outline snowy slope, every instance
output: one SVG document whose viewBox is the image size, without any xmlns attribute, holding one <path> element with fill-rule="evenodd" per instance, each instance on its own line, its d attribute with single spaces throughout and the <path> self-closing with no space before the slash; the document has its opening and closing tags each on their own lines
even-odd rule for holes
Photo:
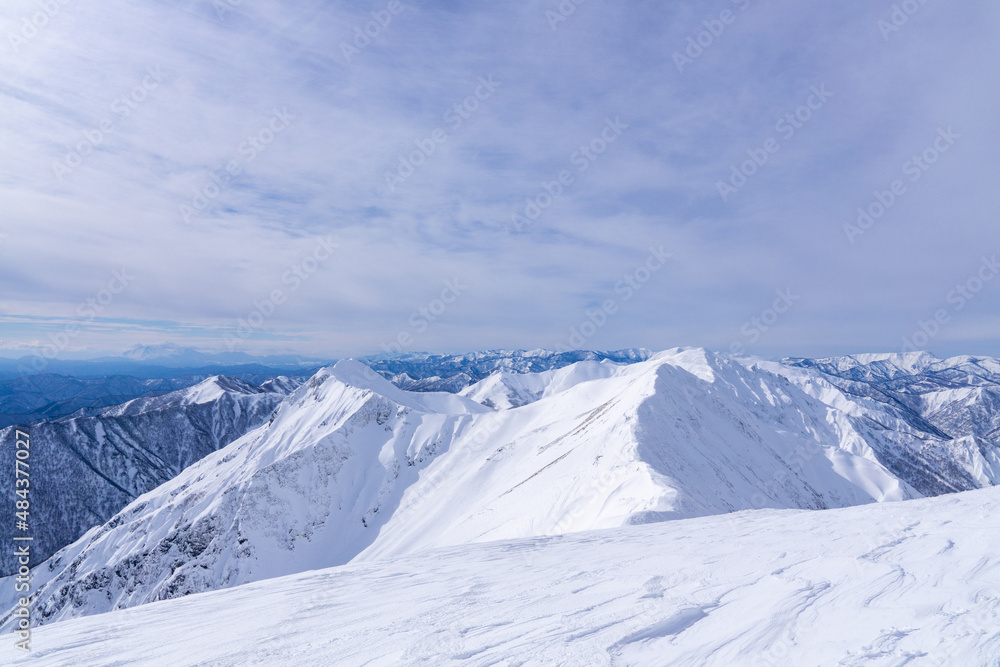
<svg viewBox="0 0 1000 667">
<path fill-rule="evenodd" d="M 177 475 L 187 466 L 265 422 L 296 381 L 285 378 L 267 388 L 258 388 L 231 378 L 213 377 L 193 386 L 158 396 L 138 399 L 104 410 L 93 416 L 71 417 L 33 424 L 27 429 L 31 437 L 31 506 L 34 564 L 81 536 L 87 529 L 104 523 L 129 502 Z M 0 430 L 1 459 L 12 471 L 14 427 Z M 14 475 L 0 475 L 0 497 L 11 498 Z M 10 573 L 17 569 L 10 549 L 3 552 L 0 573 Z M 12 520 L 0 522 L 0 541 L 9 542 L 12 529 Z"/>
<path fill-rule="evenodd" d="M 802 392 L 784 377 L 700 350 L 674 350 L 631 365 L 590 362 L 550 374 L 538 400 L 517 408 L 494 411 L 464 396 L 402 391 L 360 363 L 345 361 L 322 371 L 290 395 L 270 422 L 183 471 L 35 569 L 39 620 L 50 621 L 369 558 L 410 553 L 419 549 L 481 541 L 552 534 L 712 514 L 757 507 L 821 509 L 919 496 L 883 466 L 846 416 Z M 9 610 L 12 581 L 0 581 L 0 602 Z"/>
<path fill-rule="evenodd" d="M 926 496 L 985 487 L 1000 484 L 1000 362 L 988 358 L 958 357 L 942 360 L 922 352 L 906 354 L 862 355 L 815 360 L 787 360 L 782 364 L 760 362 L 761 366 L 786 376 L 804 391 L 853 415 L 860 428 L 872 433 L 893 431 L 897 436 L 895 445 L 876 450 L 879 460 Z"/>
<path fill-rule="evenodd" d="M 34 631 L 31 657 L 14 650 L 10 640 L 0 643 L 0 662 L 14 666 L 115 665 L 242 667 L 246 665 L 428 666 L 731 667 L 749 666 L 844 667 L 952 666 L 995 667 L 1000 659 L 1000 534 L 993 528 L 1000 511 L 1000 488 L 927 499 L 816 512 L 767 510 L 550 537 L 455 547 L 384 561 L 346 565 L 44 626 Z"/>
<path fill-rule="evenodd" d="M 432 546 L 567 532 L 765 507 L 824 508 L 919 496 L 882 466 L 845 417 L 802 393 L 783 379 L 701 350 L 663 352 L 647 362 L 631 365 L 564 369 L 553 376 L 558 391 L 525 406 L 488 415 L 444 456 L 432 461 L 418 483 L 406 491 L 400 507 L 362 558 L 394 555 Z M 613 377 L 590 380 L 613 367 Z"/>
<path fill-rule="evenodd" d="M 103 526 L 92 530 L 35 570 L 41 619 L 104 610 L 348 561 L 377 536 L 379 525 L 391 514 L 403 489 L 417 478 L 417 466 L 443 448 L 472 416 L 489 409 L 456 395 L 403 392 L 358 362 L 345 361 L 319 373 L 289 396 L 268 423 L 193 465 L 157 489 L 138 498 Z M 0 584 L 4 601 L 10 599 L 12 580 Z"/>
<path fill-rule="evenodd" d="M 539 372 L 524 372 L 496 371 L 482 380 L 463 389 L 459 393 L 492 408 L 503 410 L 526 405 L 546 396 L 551 396 L 581 382 L 613 376 L 619 364 L 606 360 L 600 361 L 582 361 L 562 368 Z"/>
</svg>

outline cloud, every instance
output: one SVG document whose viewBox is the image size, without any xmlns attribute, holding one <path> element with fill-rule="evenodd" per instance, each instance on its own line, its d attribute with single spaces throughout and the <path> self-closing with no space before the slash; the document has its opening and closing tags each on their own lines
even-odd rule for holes
<svg viewBox="0 0 1000 667">
<path fill-rule="evenodd" d="M 926 4 L 886 37 L 879 21 L 892 20 L 893 3 L 849 2 L 806 7 L 792 2 L 581 3 L 564 21 L 552 21 L 557 1 L 466 6 L 444 2 L 283 3 L 266 0 L 162 2 L 72 0 L 62 3 L 10 2 L 0 10 L 4 73 L 0 88 L 5 114 L 0 161 L 2 312 L 25 317 L 69 319 L 123 267 L 137 276 L 100 317 L 138 324 L 81 333 L 79 343 L 106 352 L 173 339 L 219 350 L 260 301 L 278 289 L 288 298 L 241 345 L 249 352 L 286 350 L 331 355 L 378 352 L 455 277 L 470 284 L 463 296 L 412 339 L 413 350 L 556 346 L 592 305 L 614 294 L 616 282 L 643 262 L 651 245 L 665 245 L 674 258 L 587 343 L 592 347 L 702 345 L 724 349 L 742 338 L 741 325 L 768 307 L 776 289 L 793 288 L 802 300 L 748 349 L 761 354 L 817 355 L 860 350 L 892 350 L 997 243 L 995 171 L 998 23 L 996 3 Z M 864 236 L 849 244 L 844 229 L 879 190 L 904 177 L 901 166 L 949 126 L 962 136 Z M 991 284 L 931 344 L 936 353 L 1000 353 L 988 326 L 1000 297 Z M 717 186 L 772 137 L 781 147 L 724 201 Z M 340 245 L 295 291 L 283 277 L 329 235 Z M 564 171 L 573 177 L 531 223 L 516 231 L 511 222 Z M 806 103 L 815 85 L 834 94 L 789 136 L 777 123 Z M 7 346 L 39 340 L 44 326 L 1 322 Z M 600 141 L 608 119 L 628 125 L 614 143 Z M 704 45 L 679 72 L 676 54 L 688 54 L 689 39 Z M 41 6 L 60 7 L 26 38 Z"/>
</svg>

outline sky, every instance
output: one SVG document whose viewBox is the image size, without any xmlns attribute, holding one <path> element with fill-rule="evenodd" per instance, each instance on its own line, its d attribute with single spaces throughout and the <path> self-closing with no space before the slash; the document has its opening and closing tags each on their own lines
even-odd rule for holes
<svg viewBox="0 0 1000 667">
<path fill-rule="evenodd" d="M 771 357 L 927 350 L 939 355 L 1000 355 L 1000 189 L 996 184 L 1000 151 L 1000 6 L 996 2 L 731 0 L 615 3 L 596 0 L 547 0 L 506 3 L 219 0 L 7 0 L 0 16 L 0 354 L 75 357 L 117 354 L 138 344 L 174 343 L 204 350 L 340 356 L 393 352 L 698 346 Z"/>
</svg>

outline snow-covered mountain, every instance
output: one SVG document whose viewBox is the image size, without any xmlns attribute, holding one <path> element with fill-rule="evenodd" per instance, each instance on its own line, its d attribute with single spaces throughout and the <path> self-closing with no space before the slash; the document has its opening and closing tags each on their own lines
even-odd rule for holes
<svg viewBox="0 0 1000 667">
<path fill-rule="evenodd" d="M 923 352 L 906 354 L 867 355 L 815 360 L 787 360 L 786 364 L 818 370 L 847 393 L 872 399 L 898 408 L 902 414 L 922 427 L 929 426 L 938 432 L 952 438 L 971 437 L 988 444 L 995 443 L 1000 432 L 1000 360 L 989 358 L 963 356 L 942 360 Z"/>
<path fill-rule="evenodd" d="M 987 399 L 997 378 L 987 360 L 974 362 L 981 372 L 970 374 L 963 360 L 930 360 L 882 355 L 831 360 L 773 362 L 715 354 L 698 349 L 677 349 L 622 363 L 592 359 L 529 373 L 495 372 L 456 394 L 404 391 L 359 362 L 343 361 L 318 373 L 284 399 L 271 420 L 144 495 L 35 569 L 37 621 L 48 622 L 355 561 L 402 557 L 422 550 L 495 540 L 526 538 L 763 508 L 824 509 L 911 498 L 987 486 L 995 480 L 997 444 L 970 424 L 968 433 L 953 430 L 956 425 L 996 418 Z M 0 582 L 0 603 L 11 608 L 11 581 Z"/>
<path fill-rule="evenodd" d="M 158 396 L 194 385 L 217 375 L 235 378 L 252 385 L 258 385 L 283 376 L 282 372 L 270 368 L 239 366 L 212 369 L 204 368 L 195 373 L 172 374 L 168 377 L 151 377 L 115 374 L 105 374 L 94 377 L 76 377 L 52 373 L 18 374 L 11 377 L 0 377 L 0 428 L 12 425 L 24 425 L 47 419 L 56 419 L 67 416 L 95 415 L 105 408 L 118 405 L 133 399 Z M 289 371 L 291 378 L 299 382 L 313 375 L 314 370 L 301 374 Z"/>
<path fill-rule="evenodd" d="M 214 667 L 328 665 L 401 665 L 409 667 L 490 667 L 502 665 L 564 665 L 576 667 L 816 667 L 927 666 L 996 667 L 1000 658 L 1000 534 L 994 527 L 1000 508 L 1000 488 L 926 499 L 816 512 L 766 510 L 588 532 L 445 548 L 388 560 L 344 565 L 35 628 L 30 656 L 13 649 L 13 641 L 0 642 L 0 664 L 40 666 L 86 665 Z"/>
<path fill-rule="evenodd" d="M 763 362 L 762 366 L 785 375 L 805 392 L 852 414 L 871 442 L 883 441 L 874 436 L 891 432 L 899 436 L 887 438 L 895 445 L 876 449 L 879 460 L 923 494 L 933 495 L 1000 484 L 1000 361 L 987 358 L 962 357 L 940 360 L 924 352 L 917 353 L 864 355 L 815 360 L 787 360 L 781 365 Z"/>
<path fill-rule="evenodd" d="M 115 375 L 97 378 L 79 378 L 48 373 L 33 375 L 22 375 L 0 380 L 0 427 L 62 417 L 84 409 L 100 409 L 120 404 L 137 397 L 160 395 L 195 384 L 207 377 L 188 376 L 176 378 L 143 378 Z"/>
<path fill-rule="evenodd" d="M 139 499 L 37 568 L 39 616 L 47 620 L 95 612 L 362 559 L 461 543 L 551 534 L 763 507 L 826 508 L 919 496 L 881 464 L 847 417 L 801 391 L 784 377 L 700 350 L 678 350 L 630 366 L 589 360 L 522 380 L 540 386 L 523 406 L 497 411 L 461 395 L 401 391 L 359 362 L 345 361 L 321 372 L 290 395 L 270 422 L 184 470 L 180 475 Z"/>
<path fill-rule="evenodd" d="M 376 541 L 358 559 L 392 556 L 428 547 L 567 532 L 713 514 L 758 507 L 826 508 L 920 496 L 881 465 L 848 419 L 797 389 L 782 377 L 748 367 L 738 361 L 698 349 L 668 351 L 630 367 L 606 362 L 584 362 L 544 374 L 490 377 L 466 393 L 502 409 L 483 418 L 448 453 L 432 461 L 419 483 L 410 488 Z"/>
<path fill-rule="evenodd" d="M 343 362 L 321 372 L 291 394 L 266 424 L 191 466 L 159 488 L 138 498 L 103 526 L 94 529 L 34 570 L 47 593 L 39 593 L 39 618 L 54 618 L 124 606 L 349 561 L 378 534 L 378 527 L 391 512 L 403 488 L 413 483 L 426 460 L 449 447 L 450 440 L 467 426 L 473 415 L 491 412 L 486 407 L 457 395 L 403 392 L 358 362 Z"/>
<path fill-rule="evenodd" d="M 212 377 L 199 384 L 155 397 L 138 398 L 88 416 L 77 416 L 37 423 L 28 428 L 31 436 L 31 507 L 34 563 L 81 536 L 87 529 L 104 523 L 129 502 L 178 475 L 184 468 L 265 422 L 280 402 L 299 382 L 284 377 L 257 387 L 232 378 Z M 14 426 L 0 430 L 1 460 L 13 471 Z M 0 476 L 0 497 L 13 497 L 13 474 Z M 4 550 L 0 570 L 4 575 L 17 569 L 10 550 Z M 0 522 L 0 541 L 9 542 L 13 526 L 11 521 Z"/>
</svg>

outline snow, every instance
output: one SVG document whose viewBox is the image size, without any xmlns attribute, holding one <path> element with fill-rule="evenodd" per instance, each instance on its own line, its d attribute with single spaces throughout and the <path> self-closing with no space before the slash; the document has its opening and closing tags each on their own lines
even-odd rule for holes
<svg viewBox="0 0 1000 667">
<path fill-rule="evenodd" d="M 490 350 L 460 355 L 431 355 L 423 353 L 406 353 L 394 356 L 378 355 L 362 360 L 368 365 L 405 389 L 423 391 L 428 389 L 456 392 L 497 372 L 512 374 L 537 373 L 561 368 L 578 362 L 608 360 L 619 363 L 632 363 L 648 359 L 652 353 L 643 349 L 631 349 L 603 352 L 596 352 L 583 350 L 560 352 L 539 349 L 527 351 Z"/>
<path fill-rule="evenodd" d="M 613 376 L 621 373 L 624 366 L 605 360 L 599 361 L 583 361 L 558 369 L 534 373 L 519 373 L 499 371 L 478 382 L 463 389 L 460 394 L 489 407 L 501 410 L 524 406 L 545 397 L 555 395 L 571 388 L 580 383 Z"/>
<path fill-rule="evenodd" d="M 276 385 L 269 389 L 257 388 L 234 378 L 214 377 L 192 386 L 158 396 L 137 398 L 89 415 L 68 417 L 31 425 L 33 480 L 45 480 L 32 489 L 31 512 L 33 523 L 33 564 L 82 536 L 87 530 L 106 521 L 136 497 L 175 477 L 181 470 L 211 452 L 220 449 L 248 431 L 264 423 L 288 393 Z M 0 554 L 0 573 L 16 572 L 17 564 L 10 550 Z M 10 443 L 2 450 L 9 453 L 12 470 L 14 427 L 0 430 L 0 442 Z M 14 475 L 0 477 L 0 496 L 13 497 Z M 0 521 L 0 540 L 9 541 L 14 524 Z"/>
<path fill-rule="evenodd" d="M 225 393 L 225 389 L 221 385 L 220 380 L 220 376 L 213 376 L 189 388 L 185 397 L 185 402 L 189 404 L 206 403 L 218 400 Z"/>
<path fill-rule="evenodd" d="M 1000 483 L 1000 473 L 995 464 L 1000 452 L 1000 376 L 995 371 L 1000 367 L 996 360 L 964 356 L 940 360 L 922 352 L 904 355 L 868 355 L 820 360 L 794 360 L 784 363 L 751 360 L 744 362 L 785 377 L 805 392 L 846 414 L 859 426 L 865 423 L 883 431 L 885 437 L 875 440 L 866 435 L 879 459 L 925 495 L 982 487 Z"/>
<path fill-rule="evenodd" d="M 417 465 L 449 445 L 452 438 L 476 415 L 492 413 L 487 407 L 457 395 L 403 392 L 358 362 L 344 361 L 323 370 L 288 396 L 268 423 L 195 463 L 158 488 L 137 498 L 102 527 L 92 529 L 36 570 L 40 616 L 49 620 L 75 613 L 89 613 L 346 562 L 373 541 L 405 488 L 417 479 Z M 0 596 L 5 604 L 15 599 L 12 577 L 0 582 Z"/>
<path fill-rule="evenodd" d="M 674 350 L 630 366 L 586 361 L 524 382 L 547 382 L 540 399 L 516 409 L 493 410 L 461 395 L 402 391 L 358 362 L 347 360 L 322 370 L 287 397 L 268 423 L 197 462 L 157 489 L 138 497 L 103 527 L 93 529 L 37 570 L 39 619 L 48 622 L 359 560 L 398 556 L 433 547 L 572 532 L 767 507 L 819 509 L 919 497 L 919 493 L 883 466 L 848 420 L 778 376 L 702 350 Z M 0 580 L 0 602 L 6 610 L 13 604 L 13 580 Z"/>
<path fill-rule="evenodd" d="M 737 664 L 763 654 L 774 664 L 834 664 L 784 660 L 801 646 L 837 651 L 842 664 L 901 664 L 922 654 L 932 632 L 953 632 L 942 617 L 984 602 L 959 576 L 990 577 L 989 562 L 951 573 L 946 566 L 976 519 L 990 516 L 955 502 L 996 502 L 990 492 L 915 502 L 922 496 L 986 487 L 999 479 L 1000 381 L 984 359 L 933 360 L 887 355 L 775 362 L 679 347 L 622 364 L 598 357 L 528 373 L 509 372 L 539 359 L 505 359 L 495 353 L 467 355 L 467 362 L 500 369 L 457 394 L 403 390 L 358 361 L 346 360 L 321 370 L 286 396 L 267 422 L 179 473 L 35 568 L 36 622 L 58 629 L 77 617 L 120 618 L 181 598 L 219 589 L 218 603 L 273 640 L 260 659 L 264 665 L 331 650 L 331 664 L 418 664 L 428 640 L 475 664 Z M 255 617 L 241 591 L 253 591 L 291 613 L 290 622 L 337 638 L 318 645 L 304 635 L 284 645 L 272 620 Z M 376 620 L 379 606 L 365 601 L 353 578 L 362 579 L 396 617 L 387 629 L 332 600 L 297 610 L 295 596 L 310 587 L 332 589 Z M 812 628 L 821 611 L 848 628 L 856 620 L 847 610 L 865 610 L 866 626 L 844 643 L 829 630 Z M 13 580 L 0 580 L 0 629 L 10 630 Z M 464 576 L 496 593 L 485 601 L 463 598 Z M 219 377 L 184 396 L 242 390 Z M 358 636 L 330 630 L 317 608 L 344 620 Z M 941 581 L 959 592 L 955 607 L 926 581 Z M 464 620 L 452 607 L 467 607 L 478 625 L 447 631 Z M 938 523 L 907 514 L 913 506 L 942 515 Z M 898 567 L 879 570 L 884 554 L 900 551 Z M 239 645 L 221 641 L 220 648 L 247 659 Z M 520 571 L 519 558 L 537 561 L 539 570 Z M 927 598 L 936 612 L 907 607 Z M 515 575 L 509 596 L 503 590 L 504 574 Z M 412 595 L 384 603 L 412 584 Z M 447 664 L 432 650 L 425 664 Z M 443 363 L 419 356 L 421 368 Z M 145 623 L 176 623 L 150 615 Z M 916 586 L 934 589 L 908 598 Z M 395 642 L 398 652 L 376 653 Z M 306 572 L 335 567 L 321 577 Z M 575 576 L 591 583 L 571 588 Z M 967 637 L 954 628 L 956 646 Z M 447 361 L 463 374 L 461 359 Z"/>
<path fill-rule="evenodd" d="M 0 663 L 41 667 L 72 664 L 194 666 L 317 665 L 608 666 L 867 666 L 929 665 L 996 666 L 1000 653 L 1000 535 L 992 526 L 1000 510 L 1000 488 L 912 501 L 821 511 L 761 511 L 425 551 L 394 559 L 345 565 L 43 626 L 33 631 L 30 657 L 14 650 L 10 638 L 0 645 Z"/>
<path fill-rule="evenodd" d="M 830 358 L 810 360 L 812 364 L 822 367 L 826 367 L 840 373 L 849 372 L 853 370 L 860 369 L 890 378 L 900 375 L 909 375 L 926 370 L 959 361 L 958 357 L 944 362 L 926 351 L 905 353 L 872 353 Z"/>
<path fill-rule="evenodd" d="M 443 392 L 409 392 L 400 389 L 364 364 L 355 360 L 341 360 L 329 370 L 329 376 L 344 384 L 375 393 L 404 406 L 425 412 L 435 412 L 443 414 L 465 414 L 489 412 L 482 405 L 465 397 Z M 310 381 L 318 383 L 325 381 L 324 370 Z"/>
</svg>

